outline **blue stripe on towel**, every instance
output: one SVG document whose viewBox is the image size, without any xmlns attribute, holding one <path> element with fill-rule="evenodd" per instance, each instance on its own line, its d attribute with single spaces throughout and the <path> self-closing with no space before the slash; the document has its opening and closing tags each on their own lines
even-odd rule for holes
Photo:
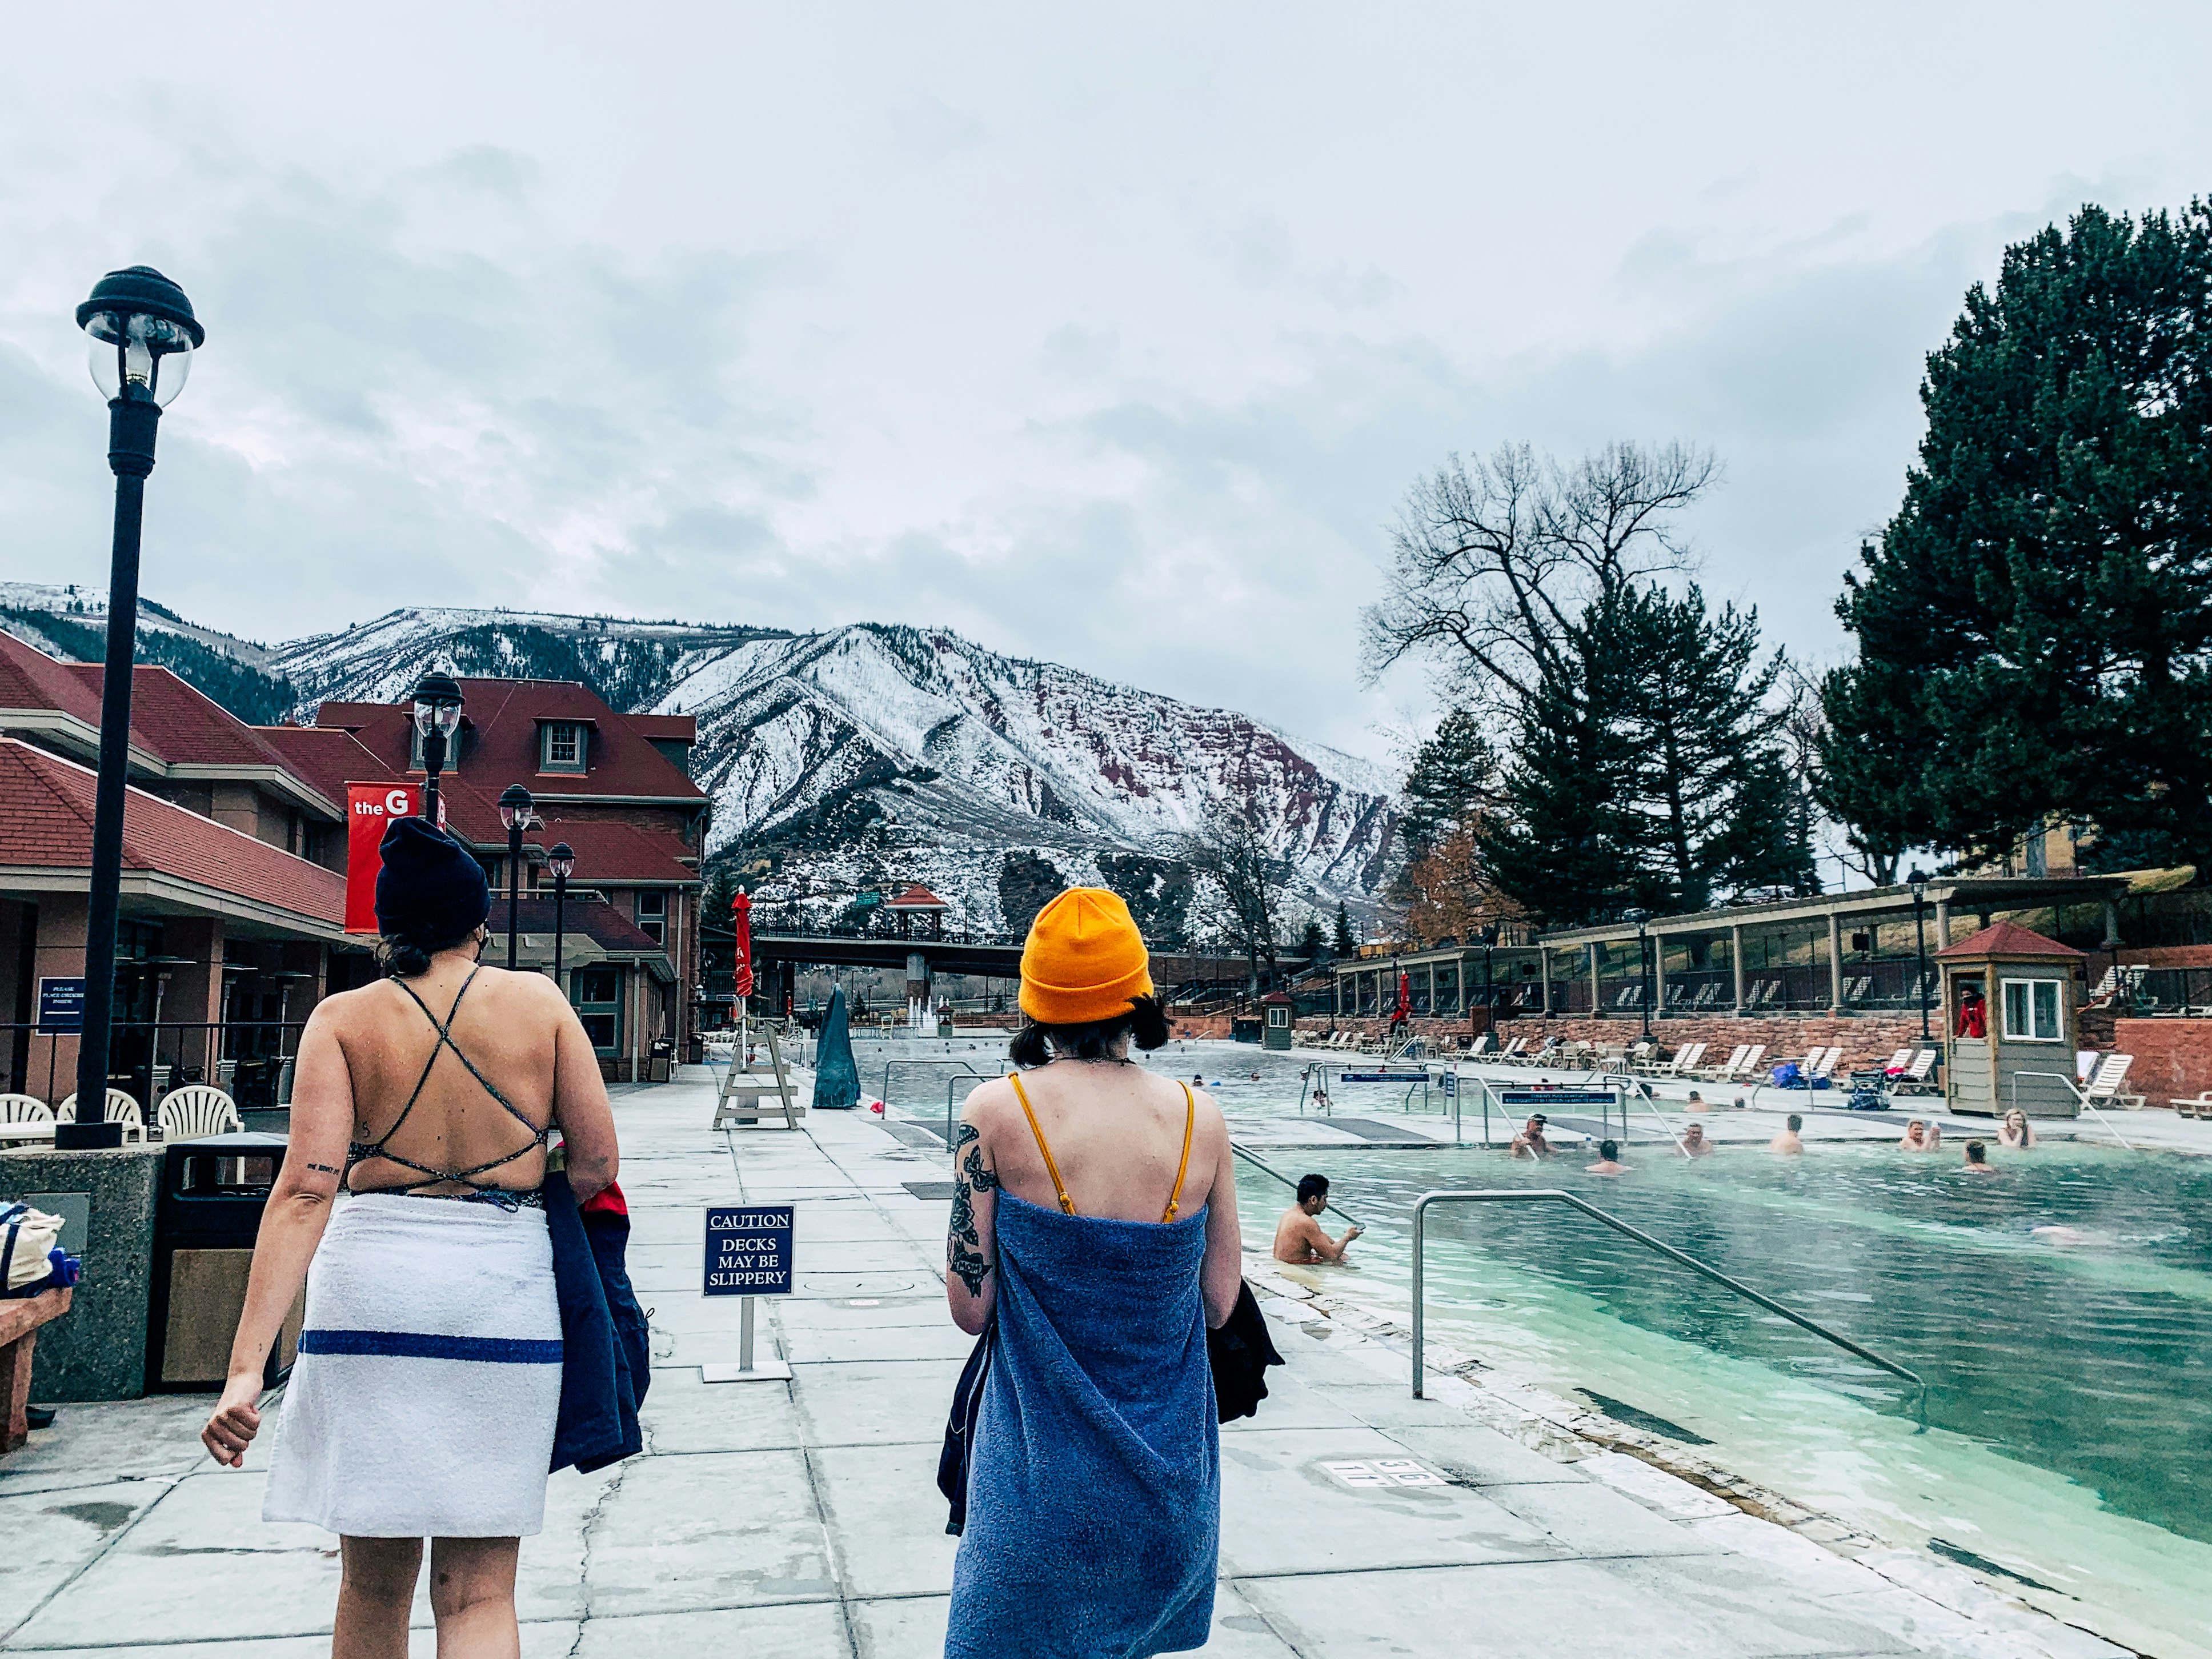
<svg viewBox="0 0 2212 1659">
<path fill-rule="evenodd" d="M 562 1358 L 562 1343 L 559 1339 L 537 1340 L 446 1335 L 420 1333 L 336 1329 L 313 1329 L 301 1331 L 297 1346 L 299 1352 L 443 1359 L 505 1364 L 559 1364 Z"/>
</svg>

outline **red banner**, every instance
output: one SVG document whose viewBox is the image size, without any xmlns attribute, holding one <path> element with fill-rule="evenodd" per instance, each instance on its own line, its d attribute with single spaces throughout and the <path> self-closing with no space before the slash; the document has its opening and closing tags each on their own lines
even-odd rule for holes
<svg viewBox="0 0 2212 1659">
<path fill-rule="evenodd" d="M 751 900 L 741 889 L 732 900 L 732 924 L 735 942 L 733 955 L 734 993 L 740 999 L 750 996 L 754 989 L 750 920 Z"/>
<path fill-rule="evenodd" d="M 421 808 L 420 786 L 411 783 L 348 783 L 349 842 L 345 916 L 346 933 L 373 934 L 379 933 L 374 913 L 374 887 L 380 867 L 380 846 L 385 832 L 393 818 L 415 815 Z"/>
</svg>

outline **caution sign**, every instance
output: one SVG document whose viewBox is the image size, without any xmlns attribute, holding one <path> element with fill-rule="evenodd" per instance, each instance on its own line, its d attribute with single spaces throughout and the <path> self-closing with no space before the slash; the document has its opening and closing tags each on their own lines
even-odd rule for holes
<svg viewBox="0 0 2212 1659">
<path fill-rule="evenodd" d="M 703 1292 L 708 1296 L 751 1296 L 790 1294 L 793 1285 L 795 1205 L 709 1206 L 706 1212 Z"/>
</svg>

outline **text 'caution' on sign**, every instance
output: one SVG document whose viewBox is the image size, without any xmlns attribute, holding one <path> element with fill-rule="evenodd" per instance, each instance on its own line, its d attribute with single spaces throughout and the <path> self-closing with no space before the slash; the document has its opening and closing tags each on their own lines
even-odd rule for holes
<svg viewBox="0 0 2212 1659">
<path fill-rule="evenodd" d="M 789 1294 L 792 1291 L 795 1205 L 712 1206 L 707 1210 L 703 1289 L 707 1296 L 750 1296 Z"/>
</svg>

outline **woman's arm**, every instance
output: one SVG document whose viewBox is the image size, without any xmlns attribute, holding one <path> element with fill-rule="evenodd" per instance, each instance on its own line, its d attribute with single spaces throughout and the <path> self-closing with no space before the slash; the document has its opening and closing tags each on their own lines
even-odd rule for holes
<svg viewBox="0 0 2212 1659">
<path fill-rule="evenodd" d="M 563 1139 L 566 1176 L 578 1203 L 586 1202 L 616 1180 L 619 1162 L 616 1128 L 597 1056 L 575 1012 L 548 979 L 548 995 L 557 1004 L 553 1120 Z"/>
<path fill-rule="evenodd" d="M 313 1012 L 302 1033 L 295 1063 L 289 1147 L 258 1228 L 245 1302 L 234 1342 L 225 1389 L 201 1436 L 211 1456 L 219 1462 L 239 1468 L 258 1428 L 264 1367 L 269 1351 L 301 1291 L 337 1190 L 354 1121 L 354 1101 L 349 1066 L 324 1005 Z"/>
<path fill-rule="evenodd" d="M 1206 1249 L 1200 1272 L 1208 1328 L 1218 1328 L 1227 1322 L 1236 1307 L 1243 1285 L 1243 1249 L 1236 1190 L 1234 1161 L 1225 1123 L 1212 1098 L 1204 1096 L 1208 1139 L 1215 1143 L 1217 1156 L 1214 1179 L 1208 1195 Z"/>
<path fill-rule="evenodd" d="M 945 1285 L 949 1308 L 957 1327 L 969 1334 L 979 1334 L 988 1326 L 996 1302 L 995 1205 L 1000 1183 L 978 1121 L 972 1094 L 957 1127 L 955 1143 L 955 1188 L 948 1233 Z"/>
</svg>

